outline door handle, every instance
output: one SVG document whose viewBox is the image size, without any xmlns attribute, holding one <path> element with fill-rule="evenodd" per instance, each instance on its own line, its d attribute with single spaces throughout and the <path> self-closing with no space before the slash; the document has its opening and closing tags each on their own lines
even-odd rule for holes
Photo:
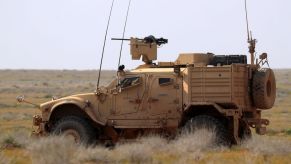
<svg viewBox="0 0 291 164">
<path fill-rule="evenodd" d="M 150 103 L 159 101 L 159 99 L 151 97 L 148 99 L 149 104 Z"/>
</svg>

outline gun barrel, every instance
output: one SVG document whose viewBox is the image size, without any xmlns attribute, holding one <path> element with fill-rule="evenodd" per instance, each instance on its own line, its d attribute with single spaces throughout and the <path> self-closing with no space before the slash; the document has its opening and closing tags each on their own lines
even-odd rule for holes
<svg viewBox="0 0 291 164">
<path fill-rule="evenodd" d="M 117 38 L 111 38 L 111 40 L 119 40 L 130 41 L 130 39 Z"/>
<path fill-rule="evenodd" d="M 151 35 L 142 39 L 136 38 L 134 38 L 140 41 L 144 41 L 146 43 L 155 43 L 160 46 L 160 45 L 165 44 L 169 43 L 168 42 L 168 39 L 160 38 L 155 38 L 155 37 Z M 111 40 L 125 41 L 129 41 L 132 39 L 118 38 L 111 38 Z"/>
</svg>

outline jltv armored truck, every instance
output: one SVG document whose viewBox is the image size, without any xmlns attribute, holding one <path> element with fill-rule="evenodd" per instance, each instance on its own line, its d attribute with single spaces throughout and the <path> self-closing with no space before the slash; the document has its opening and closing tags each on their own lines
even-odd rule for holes
<svg viewBox="0 0 291 164">
<path fill-rule="evenodd" d="M 188 53 L 180 54 L 174 62 L 154 62 L 157 58 L 157 48 L 161 45 L 167 43 L 166 39 L 150 36 L 143 39 L 130 38 L 130 49 L 133 61 L 142 58 L 144 64 L 139 66 L 135 69 L 128 71 L 124 70 L 124 66 L 120 66 L 115 79 L 106 86 L 100 87 L 94 92 L 74 95 L 53 100 L 40 105 L 41 114 L 33 116 L 33 125 L 39 127 L 33 134 L 39 136 L 45 136 L 53 134 L 61 134 L 72 138 L 79 143 L 88 143 L 109 141 L 115 143 L 121 140 L 134 139 L 139 136 L 153 133 L 168 136 L 176 136 L 184 131 L 191 133 L 203 128 L 214 130 L 217 144 L 238 144 L 246 137 L 250 137 L 252 127 L 259 134 L 265 134 L 269 120 L 261 118 L 261 111 L 272 108 L 276 94 L 276 85 L 273 71 L 269 68 L 262 68 L 261 65 L 267 61 L 267 54 L 263 53 L 255 62 L 253 56 L 250 64 L 247 64 L 247 55 L 215 55 L 211 53 Z M 20 97 L 18 101 L 24 101 Z M 252 43 L 249 48 L 252 50 Z"/>
</svg>

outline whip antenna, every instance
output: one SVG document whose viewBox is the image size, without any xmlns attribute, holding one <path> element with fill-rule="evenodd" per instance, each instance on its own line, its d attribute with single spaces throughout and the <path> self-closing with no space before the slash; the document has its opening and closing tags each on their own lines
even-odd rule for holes
<svg viewBox="0 0 291 164">
<path fill-rule="evenodd" d="M 243 0 L 245 1 L 245 14 L 246 20 L 247 32 L 248 42 L 250 39 L 250 33 L 249 26 L 248 15 L 247 4 L 247 0 Z"/>
<path fill-rule="evenodd" d="M 129 0 L 127 11 L 125 22 L 123 30 L 123 33 L 121 43 L 120 51 L 118 63 L 118 68 L 120 65 L 120 63 L 122 54 L 124 39 L 124 37 L 126 29 L 128 17 L 131 3 L 131 0 Z"/>
<path fill-rule="evenodd" d="M 114 3 L 114 0 L 112 0 L 112 2 L 109 15 L 108 19 L 107 26 L 106 30 L 105 35 L 103 46 L 101 59 L 100 64 L 98 76 L 97 85 L 97 89 L 98 91 L 100 80 L 101 72 L 103 60 L 104 53 L 106 44 L 107 36 L 110 22 L 112 11 Z"/>
<path fill-rule="evenodd" d="M 255 55 L 255 51 L 257 40 L 252 38 L 252 34 L 250 30 L 249 29 L 248 11 L 247 8 L 247 0 L 244 0 L 245 4 L 245 14 L 246 18 L 247 32 L 248 41 L 247 41 L 249 44 L 249 51 L 251 58 L 251 64 L 254 65 Z"/>
</svg>

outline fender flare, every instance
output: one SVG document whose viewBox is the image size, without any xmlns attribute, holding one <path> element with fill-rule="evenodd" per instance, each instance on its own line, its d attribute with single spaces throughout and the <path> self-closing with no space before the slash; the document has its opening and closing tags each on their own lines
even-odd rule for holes
<svg viewBox="0 0 291 164">
<path fill-rule="evenodd" d="M 66 105 L 73 105 L 77 107 L 89 117 L 94 122 L 101 125 L 105 125 L 105 123 L 101 121 L 97 115 L 90 106 L 90 102 L 81 98 L 73 97 L 64 101 L 61 101 L 57 103 L 52 106 L 48 116 L 48 121 L 50 120 L 51 116 L 55 111 L 59 109 L 59 107 Z"/>
<path fill-rule="evenodd" d="M 218 104 L 217 104 L 213 102 L 194 102 L 189 104 L 184 108 L 184 112 L 189 112 L 197 110 L 196 111 L 198 110 L 197 109 L 195 109 L 195 106 L 209 106 L 213 107 L 213 111 L 214 110 L 220 114 L 225 117 L 232 117 L 232 122 L 234 127 L 233 130 L 233 142 L 237 143 L 241 142 L 240 141 L 238 134 L 239 123 L 239 119 L 242 115 L 242 110 L 236 109 L 225 109 Z M 201 109 L 198 109 L 199 110 L 203 111 Z"/>
</svg>

